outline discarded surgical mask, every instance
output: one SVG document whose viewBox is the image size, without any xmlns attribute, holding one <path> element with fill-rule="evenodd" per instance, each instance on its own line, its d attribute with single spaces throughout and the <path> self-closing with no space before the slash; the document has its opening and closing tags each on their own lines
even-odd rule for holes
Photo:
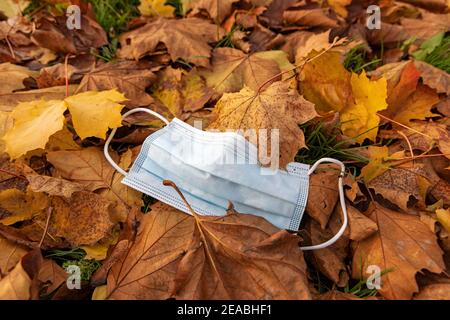
<svg viewBox="0 0 450 320">
<path fill-rule="evenodd" d="M 148 112 L 166 123 L 165 127 L 147 137 L 136 160 L 128 173 L 121 168 L 113 161 L 108 152 L 109 145 L 116 131 L 112 131 L 104 146 L 104 153 L 106 158 L 114 168 L 125 176 L 122 183 L 187 213 L 192 213 L 173 187 L 163 185 L 163 180 L 170 180 L 177 185 L 194 211 L 202 215 L 225 215 L 230 201 L 237 212 L 253 214 L 264 218 L 279 228 L 297 231 L 303 216 L 308 197 L 309 185 L 309 176 L 321 162 L 331 162 L 341 165 L 341 170 L 338 185 L 343 218 L 343 225 L 334 237 L 321 244 L 301 248 L 305 250 L 320 249 L 333 244 L 343 233 L 347 225 L 347 213 L 345 205 L 342 181 L 345 167 L 340 161 L 329 158 L 320 159 L 312 166 L 294 162 L 288 164 L 287 171 L 278 170 L 269 174 L 263 170 L 273 170 L 268 168 L 263 168 L 251 159 L 257 154 L 256 147 L 241 135 L 233 132 L 208 132 L 197 129 L 176 118 L 170 122 L 159 114 L 148 109 L 138 108 L 129 111 L 123 115 L 124 118 L 135 112 Z"/>
</svg>

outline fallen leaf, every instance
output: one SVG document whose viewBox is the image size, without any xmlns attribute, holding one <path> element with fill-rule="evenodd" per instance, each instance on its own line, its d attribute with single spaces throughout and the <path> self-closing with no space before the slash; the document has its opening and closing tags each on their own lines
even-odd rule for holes
<svg viewBox="0 0 450 320">
<path fill-rule="evenodd" d="M 313 50 L 318 53 L 326 49 L 332 48 L 329 42 L 330 34 L 331 29 L 327 31 L 322 33 L 316 34 L 309 36 L 303 45 L 297 45 L 295 56 L 295 60 L 297 65 L 301 63 Z M 335 45 L 341 44 L 347 39 L 343 38 L 338 41 Z"/>
<path fill-rule="evenodd" d="M 16 244 L 5 239 L 4 237 L 0 236 L 0 280 L 8 274 L 16 265 L 20 260 L 28 251 L 26 247 Z"/>
<path fill-rule="evenodd" d="M 33 217 L 40 214 L 48 207 L 49 203 L 48 198 L 42 193 L 36 193 L 29 190 L 25 193 L 17 189 L 8 189 L 0 192 L 0 210 L 1 216 L 0 223 L 6 225 L 11 225 L 17 222 L 31 219 Z"/>
<path fill-rule="evenodd" d="M 5 277 L 0 280 L 0 300 L 21 300 L 38 299 L 38 294 L 36 284 L 37 276 L 41 267 L 43 259 L 41 254 L 40 249 L 34 249 L 24 255 L 11 272 Z"/>
<path fill-rule="evenodd" d="M 63 114 L 67 108 L 65 103 L 61 101 L 53 100 L 48 101 L 40 100 L 38 101 L 22 102 L 12 111 L 11 116 L 14 120 L 14 124 L 12 128 L 6 132 L 2 139 L 5 141 L 6 151 L 12 159 L 16 159 L 27 152 L 33 150 L 40 148 L 44 148 L 50 136 L 63 128 L 64 120 Z"/>
<path fill-rule="evenodd" d="M 308 62 L 304 67 L 300 74 L 300 92 L 306 99 L 314 103 L 318 112 L 327 112 L 331 110 L 340 111 L 352 102 L 352 88 L 350 80 L 351 74 L 343 67 L 340 53 L 335 51 L 329 51 Z"/>
<path fill-rule="evenodd" d="M 92 245 L 107 236 L 110 232 L 113 226 L 110 217 L 112 202 L 94 193 L 82 191 L 73 193 L 70 199 L 59 197 L 53 197 L 52 202 L 53 211 L 51 221 L 49 228 L 49 232 L 65 239 L 73 246 L 86 245 Z"/>
<path fill-rule="evenodd" d="M 120 112 L 124 106 L 118 103 L 126 100 L 125 96 L 121 93 L 114 89 L 110 90 L 98 92 L 91 91 L 80 93 L 66 98 L 65 101 L 71 114 L 75 131 L 80 137 L 82 139 L 93 136 L 105 139 L 108 128 L 116 128 L 121 126 L 121 122 L 122 117 Z"/>
<path fill-rule="evenodd" d="M 338 187 L 337 189 L 339 171 L 336 167 L 330 166 L 321 166 L 314 173 L 310 175 L 309 193 L 306 210 L 307 214 L 320 224 L 320 227 L 324 230 L 333 211 L 338 199 Z"/>
<path fill-rule="evenodd" d="M 350 240 L 357 241 L 362 241 L 370 236 L 378 230 L 377 224 L 351 205 L 347 203 L 346 205 L 348 213 L 348 236 Z"/>
<path fill-rule="evenodd" d="M 205 81 L 197 72 L 193 71 L 187 73 L 183 72 L 178 69 L 166 68 L 160 75 L 159 81 L 154 87 L 153 96 L 162 102 L 170 111 L 174 116 L 179 117 L 181 116 L 183 112 L 193 112 L 202 109 L 211 97 L 213 93 L 211 89 L 207 87 Z"/>
<path fill-rule="evenodd" d="M 218 24 L 220 24 L 227 17 L 231 14 L 232 8 L 233 3 L 240 1 L 238 0 L 228 0 L 216 1 L 202 0 L 198 0 L 191 5 L 193 9 L 193 15 L 199 12 L 202 10 L 206 10 L 211 18 Z"/>
<path fill-rule="evenodd" d="M 300 10 L 286 10 L 283 14 L 283 19 L 287 24 L 292 25 L 296 25 L 312 27 L 330 28 L 334 28 L 338 26 L 337 20 L 333 19 L 328 8 L 312 8 L 310 9 L 305 6 L 305 8 L 300 7 L 293 7 L 293 9 L 302 9 Z M 301 2 L 298 4 L 302 4 Z"/>
<path fill-rule="evenodd" d="M 381 278 L 381 288 L 377 291 L 387 299 L 410 299 L 414 292 L 419 291 L 415 278 L 416 273 L 424 269 L 437 273 L 443 272 L 444 266 L 442 255 L 442 251 L 438 245 L 435 235 L 415 216 L 408 214 L 398 213 L 380 206 L 372 204 L 368 209 L 368 217 L 378 224 L 378 233 L 356 244 L 356 248 L 353 257 L 352 276 L 359 279 L 361 270 L 365 274 L 368 266 L 375 265 L 379 267 L 382 272 L 386 272 Z"/>
<path fill-rule="evenodd" d="M 70 198 L 73 193 L 75 192 L 84 190 L 84 185 L 77 183 L 72 182 L 61 178 L 56 178 L 48 176 L 40 175 L 30 168 L 24 166 L 23 171 L 25 177 L 29 183 L 29 188 L 35 193 L 39 192 L 43 192 L 49 194 L 47 195 L 60 196 Z"/>
<path fill-rule="evenodd" d="M 267 10 L 262 14 L 260 18 L 264 21 L 266 21 L 269 26 L 274 27 L 279 27 L 284 24 L 283 23 L 283 15 L 284 11 L 290 7 L 295 3 L 298 1 L 296 0 L 274 0 L 270 2 L 271 3 L 267 6 Z"/>
<path fill-rule="evenodd" d="M 351 78 L 351 83 L 352 91 L 355 103 L 342 110 L 341 115 L 341 126 L 343 133 L 361 143 L 367 138 L 375 142 L 378 130 L 378 126 L 380 119 L 376 112 L 387 109 L 386 97 L 387 99 L 387 83 L 385 77 L 371 82 L 367 77 L 364 71 L 359 76 L 353 72 Z"/>
<path fill-rule="evenodd" d="M 264 299 L 310 299 L 306 283 L 306 269 L 301 252 L 298 248 L 299 238 L 284 231 L 280 231 L 261 218 L 233 213 L 223 217 L 193 217 L 182 213 L 164 204 L 158 203 L 152 207 L 152 213 L 143 217 L 136 240 L 127 253 L 109 272 L 107 286 L 107 299 L 162 299 L 172 297 L 179 299 L 244 299 L 250 297 Z"/>
<path fill-rule="evenodd" d="M 63 100 L 65 96 L 66 92 L 66 86 L 58 86 L 49 88 L 25 91 L 21 91 L 9 94 L 0 94 L 0 110 L 7 111 L 12 111 L 21 102 L 30 102 L 40 100 Z M 73 94 L 77 87 L 76 85 L 69 85 L 68 89 L 69 95 Z"/>
<path fill-rule="evenodd" d="M 142 193 L 139 192 L 121 183 L 123 176 L 119 172 L 115 172 L 112 179 L 110 187 L 107 189 L 100 191 L 100 194 L 106 198 L 114 201 L 118 201 L 122 205 L 117 209 L 123 211 L 123 213 L 127 213 L 130 207 L 139 207 L 143 204 L 142 197 Z M 131 166 L 132 162 L 133 153 L 131 149 L 129 149 L 121 155 L 119 165 L 122 168 L 127 171 L 130 166 Z"/>
<path fill-rule="evenodd" d="M 37 77 L 38 73 L 27 68 L 9 63 L 0 64 L 0 73 L 2 80 L 0 83 L 0 94 L 12 93 L 14 91 L 20 89 L 24 89 L 25 85 L 23 84 L 23 80 L 30 77 Z"/>
<path fill-rule="evenodd" d="M 32 282 L 31 278 L 29 276 L 22 266 L 20 261 L 11 272 L 5 277 L 0 280 L 0 300 L 29 300 L 31 296 L 30 293 L 30 289 Z"/>
<path fill-rule="evenodd" d="M 152 63 L 129 61 L 120 61 L 116 62 L 110 62 L 100 66 L 85 74 L 77 90 L 77 93 L 88 91 L 99 91 L 116 89 L 123 94 L 128 100 L 125 104 L 131 107 L 146 106 L 154 102 L 151 96 L 145 92 L 145 89 L 151 85 L 156 79 L 156 75 L 151 71 Z"/>
<path fill-rule="evenodd" d="M 395 168 L 391 168 L 386 171 L 372 180 L 367 184 L 369 188 L 373 188 L 376 193 L 380 194 L 386 199 L 395 204 L 407 213 L 409 207 L 416 202 L 418 207 L 425 209 L 425 199 L 427 191 L 433 184 L 433 179 L 427 169 L 423 164 L 417 163 L 412 167 L 408 164 L 397 165 Z"/>
<path fill-rule="evenodd" d="M 208 86 L 220 93 L 229 92 L 235 92 L 240 90 L 245 86 L 255 91 L 261 88 L 262 85 L 268 85 L 270 80 L 275 81 L 280 80 L 281 76 L 280 72 L 289 69 L 290 64 L 285 53 L 281 51 L 266 51 L 254 53 L 248 55 L 239 50 L 231 48 L 218 48 L 214 50 L 212 60 L 212 71 L 205 71 L 204 75 L 207 82 Z"/>
<path fill-rule="evenodd" d="M 419 61 L 414 61 L 416 68 L 420 71 L 424 84 L 434 89 L 439 93 L 444 93 L 448 95 L 450 94 L 450 77 L 448 73 L 425 62 Z"/>
<path fill-rule="evenodd" d="M 305 147 L 303 132 L 299 129 L 298 125 L 306 122 L 317 116 L 313 104 L 302 98 L 296 91 L 289 88 L 289 84 L 284 82 L 277 82 L 270 85 L 263 93 L 256 93 L 245 86 L 239 93 L 225 93 L 220 100 L 216 103 L 215 111 L 218 115 L 217 119 L 209 125 L 209 129 L 227 130 L 232 129 L 236 130 L 263 129 L 271 130 L 275 129 L 279 129 L 279 161 L 281 168 L 285 168 L 285 165 L 293 160 L 299 149 Z M 267 154 L 273 157 L 271 146 L 272 138 L 268 138 L 266 145 L 267 150 Z M 262 148 L 260 144 L 259 132 L 255 132 L 258 136 L 258 147 Z"/>
<path fill-rule="evenodd" d="M 347 255 L 348 238 L 341 237 L 337 242 L 326 248 L 312 251 L 313 258 L 310 260 L 316 268 L 335 284 L 340 287 L 344 287 L 348 284 L 349 276 L 345 262 L 345 258 Z M 333 236 L 333 231 L 329 229 L 323 230 L 317 222 L 311 220 L 306 228 L 309 232 L 312 244 L 316 244 L 325 242 Z M 336 211 L 336 216 L 338 215 L 338 211 Z M 338 222 L 342 224 L 342 221 Z"/>
<path fill-rule="evenodd" d="M 411 37 L 415 37 L 416 41 L 420 42 L 420 43 L 440 32 L 445 32 L 449 30 L 450 22 L 450 14 L 435 14 L 427 12 L 421 12 L 422 19 L 401 18 L 401 25 L 404 29 L 407 34 Z"/>
<path fill-rule="evenodd" d="M 56 132 L 50 136 L 45 148 L 46 151 L 51 151 L 72 150 L 79 150 L 82 148 L 74 141 L 73 137 L 74 135 L 68 130 L 67 126 L 64 126 L 63 129 Z"/>
<path fill-rule="evenodd" d="M 68 30 L 67 25 L 67 18 L 65 15 L 57 16 L 43 15 L 35 21 L 35 25 L 31 37 L 32 41 L 41 47 L 49 49 L 54 52 L 58 52 L 76 54 L 89 52 L 93 48 L 99 48 L 108 44 L 107 34 L 99 24 L 95 20 L 84 14 L 80 15 L 80 23 L 83 27 L 79 29 Z"/>
<path fill-rule="evenodd" d="M 200 19 L 194 18 L 188 18 L 180 20 L 172 20 L 160 18 L 135 30 L 125 33 L 120 37 L 121 49 L 119 52 L 119 57 L 129 59 L 138 59 L 150 53 L 154 52 L 159 43 L 164 43 L 173 61 L 180 59 L 201 66 L 208 66 L 211 53 L 211 49 L 207 42 L 217 41 L 218 31 L 220 31 L 216 26 Z"/>
<path fill-rule="evenodd" d="M 44 259 L 44 260 L 37 276 L 37 278 L 41 283 L 42 286 L 45 286 L 45 294 L 49 294 L 56 290 L 59 286 L 66 282 L 68 275 L 65 270 L 60 267 L 56 262 L 50 259 Z"/>
<path fill-rule="evenodd" d="M 49 152 L 47 155 L 47 160 L 56 168 L 63 178 L 79 183 L 84 185 L 87 190 L 94 191 L 100 188 L 108 188 L 111 184 L 114 172 L 114 168 L 106 161 L 102 152 L 98 149 L 94 147 L 90 147 L 77 151 L 61 151 Z"/>
</svg>

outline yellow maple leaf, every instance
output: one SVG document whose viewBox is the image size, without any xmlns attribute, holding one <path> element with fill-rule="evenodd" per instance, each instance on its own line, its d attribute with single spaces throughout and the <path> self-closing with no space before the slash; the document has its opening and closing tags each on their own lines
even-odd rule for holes
<svg viewBox="0 0 450 320">
<path fill-rule="evenodd" d="M 358 142 L 362 143 L 367 138 L 375 142 L 378 130 L 379 118 L 377 112 L 387 108 L 387 81 L 383 77 L 375 81 L 370 81 L 367 77 L 364 70 L 359 76 L 353 72 L 351 76 L 351 84 L 354 100 L 355 102 L 346 107 L 341 113 L 341 127 L 344 134 L 351 138 L 353 138 Z"/>
<path fill-rule="evenodd" d="M 115 128 L 121 126 L 121 111 L 124 106 L 116 102 L 118 102 L 127 100 L 123 94 L 114 89 L 100 92 L 88 91 L 66 98 L 65 101 L 72 116 L 73 125 L 76 132 L 80 137 L 82 139 L 89 137 L 105 138 L 108 128 Z"/>
<path fill-rule="evenodd" d="M 174 13 L 175 8 L 166 4 L 166 0 L 142 0 L 138 8 L 141 14 L 145 16 L 153 16 L 172 17 Z"/>
<path fill-rule="evenodd" d="M 47 101 L 41 100 L 24 102 L 18 104 L 16 108 L 10 114 L 14 121 L 13 127 L 5 133 L 2 138 L 5 143 L 6 151 L 13 160 L 29 151 L 40 148 L 44 148 L 50 136 L 63 128 L 64 122 L 64 118 L 63 114 L 67 108 L 66 104 L 62 101 L 54 100 Z"/>
<path fill-rule="evenodd" d="M 332 110 L 336 111 L 340 111 L 350 104 L 352 99 L 352 89 L 350 83 L 350 73 L 344 67 L 341 60 L 342 56 L 340 52 L 330 51 L 324 53 L 320 55 L 314 50 L 306 56 L 312 57 L 318 56 L 306 64 L 300 74 L 300 84 L 301 94 L 309 101 L 314 102 L 316 109 L 319 113 L 325 113 Z M 310 52 L 310 49 L 305 50 Z"/>
</svg>

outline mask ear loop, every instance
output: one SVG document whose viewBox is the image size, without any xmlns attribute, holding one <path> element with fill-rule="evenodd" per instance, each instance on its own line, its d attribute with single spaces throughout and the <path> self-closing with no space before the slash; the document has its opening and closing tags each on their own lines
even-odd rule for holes
<svg viewBox="0 0 450 320">
<path fill-rule="evenodd" d="M 120 167 L 111 157 L 108 152 L 110 143 L 112 140 L 118 128 L 114 128 L 105 142 L 103 151 L 106 159 L 118 172 L 125 176 L 127 175 L 127 172 Z M 128 116 L 134 113 L 140 112 L 144 112 L 152 115 L 158 118 L 164 122 L 167 126 L 170 122 L 164 117 L 158 113 L 146 108 L 136 108 L 131 110 L 130 110 L 124 114 L 123 113 L 122 120 L 123 120 Z"/>
<path fill-rule="evenodd" d="M 300 249 L 304 251 L 322 249 L 331 245 L 337 241 L 342 235 L 344 233 L 348 223 L 348 216 L 346 207 L 345 202 L 345 198 L 343 186 L 343 179 L 345 172 L 345 165 L 341 161 L 331 158 L 322 158 L 315 162 L 313 166 L 308 170 L 308 175 L 311 175 L 316 169 L 320 163 L 327 162 L 336 164 L 340 165 L 341 169 L 338 182 L 339 195 L 340 203 L 343 215 L 343 223 L 340 229 L 332 238 L 327 241 L 317 245 L 302 247 Z"/>
</svg>

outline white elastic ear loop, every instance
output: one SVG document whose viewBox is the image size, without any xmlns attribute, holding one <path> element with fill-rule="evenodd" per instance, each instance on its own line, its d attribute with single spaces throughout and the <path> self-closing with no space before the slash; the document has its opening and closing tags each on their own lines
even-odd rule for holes
<svg viewBox="0 0 450 320">
<path fill-rule="evenodd" d="M 111 157 L 108 152 L 110 143 L 112 140 L 118 128 L 114 128 L 105 142 L 104 147 L 104 153 L 105 157 L 110 164 L 120 173 L 125 176 L 127 175 L 127 172 L 124 170 L 116 163 L 114 161 Z M 137 108 L 130 110 L 124 114 L 123 113 L 122 120 L 126 118 L 128 116 L 134 113 L 141 112 L 145 112 L 154 116 L 158 118 L 164 122 L 167 126 L 170 122 L 164 117 L 156 112 L 153 111 L 149 109 L 143 108 Z"/>
<path fill-rule="evenodd" d="M 345 203 L 345 199 L 343 185 L 343 178 L 345 171 L 345 165 L 341 161 L 331 158 L 322 158 L 315 162 L 315 164 L 309 169 L 308 174 L 309 175 L 314 172 L 319 164 L 325 162 L 333 163 L 337 164 L 341 166 L 341 170 L 338 181 L 339 197 L 344 220 L 342 225 L 340 229 L 332 238 L 325 242 L 317 245 L 302 247 L 300 249 L 305 251 L 310 250 L 322 249 L 331 245 L 337 241 L 342 235 L 344 233 L 348 223 L 348 216 L 346 207 Z"/>
</svg>

